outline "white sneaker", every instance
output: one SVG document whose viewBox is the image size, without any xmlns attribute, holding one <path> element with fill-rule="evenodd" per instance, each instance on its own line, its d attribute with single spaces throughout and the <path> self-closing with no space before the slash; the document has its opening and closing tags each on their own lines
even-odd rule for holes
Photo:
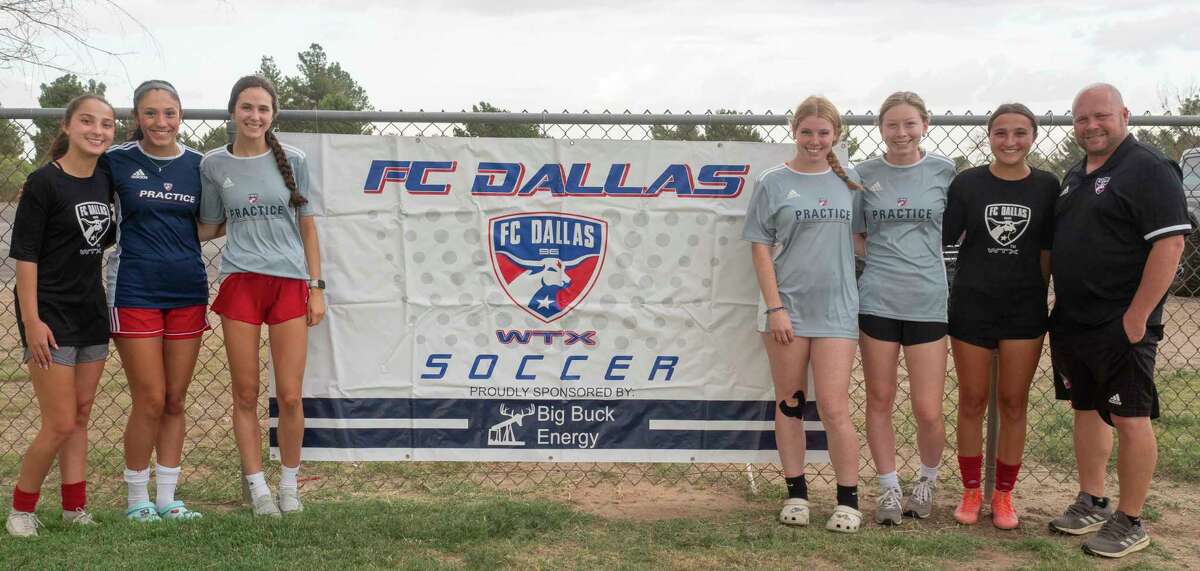
<svg viewBox="0 0 1200 571">
<path fill-rule="evenodd" d="M 95 526 L 99 525 L 90 513 L 81 508 L 71 511 L 63 511 L 62 517 L 64 522 L 68 524 L 87 526 Z"/>
<path fill-rule="evenodd" d="M 279 490 L 279 510 L 284 514 L 303 512 L 304 507 L 299 497 L 299 492 L 298 488 L 285 488 L 281 487 Z"/>
<path fill-rule="evenodd" d="M 34 537 L 38 535 L 37 528 L 42 525 L 37 517 L 36 513 L 13 511 L 7 517 L 6 528 L 9 534 L 14 537 Z"/>
<path fill-rule="evenodd" d="M 252 504 L 253 514 L 256 516 L 264 516 L 278 518 L 281 516 L 279 508 L 271 494 L 267 494 L 254 498 Z"/>
</svg>

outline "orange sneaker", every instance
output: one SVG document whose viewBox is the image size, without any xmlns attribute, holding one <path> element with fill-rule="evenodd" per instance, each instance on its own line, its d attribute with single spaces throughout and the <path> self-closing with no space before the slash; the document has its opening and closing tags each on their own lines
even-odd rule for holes
<svg viewBox="0 0 1200 571">
<path fill-rule="evenodd" d="M 980 488 L 964 488 L 962 499 L 955 511 L 954 516 L 959 523 L 967 525 L 972 525 L 976 523 L 981 510 L 982 500 L 982 492 Z"/>
<path fill-rule="evenodd" d="M 992 497 L 991 506 L 993 524 L 996 528 L 1004 530 L 1010 530 L 1018 527 L 1019 521 L 1013 504 L 1012 495 L 1012 491 L 1005 491 L 995 490 Z"/>
</svg>

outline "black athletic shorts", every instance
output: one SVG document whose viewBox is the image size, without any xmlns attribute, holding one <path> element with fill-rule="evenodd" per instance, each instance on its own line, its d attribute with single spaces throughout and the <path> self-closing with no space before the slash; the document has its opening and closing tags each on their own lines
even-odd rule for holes
<svg viewBox="0 0 1200 571">
<path fill-rule="evenodd" d="M 1158 418 L 1159 404 L 1154 378 L 1155 361 L 1158 343 L 1163 337 L 1162 325 L 1148 327 L 1145 337 L 1131 345 L 1124 331 L 1121 317 L 1098 328 L 1082 332 L 1066 334 L 1051 333 L 1050 341 L 1056 396 L 1060 400 L 1069 400 L 1074 410 L 1096 410 L 1107 423 L 1112 424 L 1110 416 Z"/>
<path fill-rule="evenodd" d="M 980 347 L 991 349 L 998 349 L 1000 340 L 1029 340 L 1036 339 L 1042 336 L 1045 332 L 1029 335 L 1027 331 L 1025 334 L 1018 333 L 1014 335 L 1006 335 L 1002 337 L 995 335 L 991 335 L 984 333 L 976 333 L 968 330 L 975 328 L 959 327 L 951 324 L 948 331 L 950 336 L 954 339 Z"/>
<path fill-rule="evenodd" d="M 936 341 L 946 336 L 947 332 L 947 324 L 943 322 L 929 322 L 909 321 L 876 316 L 872 315 L 859 314 L 859 326 L 862 332 L 875 339 L 891 342 L 897 342 L 904 346 L 911 346 Z"/>
</svg>

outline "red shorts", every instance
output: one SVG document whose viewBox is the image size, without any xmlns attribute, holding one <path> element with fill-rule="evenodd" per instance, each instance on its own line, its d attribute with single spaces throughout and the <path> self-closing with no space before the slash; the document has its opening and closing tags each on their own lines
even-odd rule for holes
<svg viewBox="0 0 1200 571">
<path fill-rule="evenodd" d="M 166 339 L 190 339 L 199 337 L 206 331 L 211 329 L 206 318 L 206 306 L 201 304 L 192 306 L 165 309 L 151 308 L 132 308 L 118 307 L 110 309 L 110 332 L 112 338 L 147 338 L 162 337 Z"/>
<path fill-rule="evenodd" d="M 274 325 L 307 315 L 308 301 L 308 286 L 305 280 L 262 275 L 253 273 L 235 273 L 227 276 L 221 284 L 217 296 L 212 305 L 212 310 L 223 317 L 258 325 L 263 323 Z"/>
</svg>

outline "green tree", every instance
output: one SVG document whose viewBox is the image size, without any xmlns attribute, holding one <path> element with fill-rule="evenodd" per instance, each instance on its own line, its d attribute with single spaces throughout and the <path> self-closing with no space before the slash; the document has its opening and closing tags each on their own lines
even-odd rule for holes
<svg viewBox="0 0 1200 571">
<path fill-rule="evenodd" d="M 0 121 L 0 157 L 22 157 L 25 153 L 25 145 L 21 136 L 21 132 L 17 125 L 9 120 L 5 119 Z"/>
<path fill-rule="evenodd" d="M 1155 147 L 1172 159 L 1178 160 L 1185 150 L 1192 148 L 1200 147 L 1200 130 L 1194 127 L 1180 127 L 1176 126 L 1157 129 L 1138 128 L 1133 132 L 1139 141 Z M 1200 88 L 1196 88 L 1189 94 L 1178 98 L 1176 111 L 1180 115 L 1200 115 Z M 1164 111 L 1170 113 L 1170 109 L 1164 104 Z"/>
<path fill-rule="evenodd" d="M 229 143 L 229 136 L 223 123 L 214 127 L 202 136 L 196 138 L 195 134 L 181 134 L 180 140 L 185 145 L 202 152 L 206 152 Z"/>
<path fill-rule="evenodd" d="M 764 142 L 762 137 L 754 125 L 715 123 L 704 125 L 702 133 L 698 125 L 656 125 L 651 127 L 651 135 L 654 140 L 709 141 L 735 141 Z M 739 115 L 737 111 L 725 109 L 718 109 L 715 113 L 719 115 Z"/>
<path fill-rule="evenodd" d="M 532 123 L 506 123 L 474 122 L 470 121 L 464 123 L 462 127 L 453 127 L 453 137 L 489 137 L 512 138 L 546 138 L 539 125 Z M 486 102 L 481 102 L 477 105 L 472 105 L 472 112 L 497 112 L 501 113 L 508 112 L 508 110 L 498 108 Z"/>
<path fill-rule="evenodd" d="M 39 105 L 43 108 L 64 108 L 73 98 L 86 93 L 91 93 L 104 97 L 106 90 L 105 83 L 89 80 L 85 83 L 81 82 L 78 76 L 69 73 L 59 77 L 48 84 L 40 84 Z M 41 164 L 45 159 L 51 143 L 60 130 L 61 120 L 56 118 L 34 119 L 34 124 L 38 131 L 33 137 L 34 148 L 35 152 L 34 163 Z M 118 132 L 114 140 L 118 141 L 124 138 L 124 126 L 118 122 Z"/>
<path fill-rule="evenodd" d="M 365 91 L 338 62 L 330 62 L 327 54 L 320 44 L 312 43 L 307 51 L 298 53 L 297 76 L 283 76 L 272 57 L 263 56 L 258 73 L 270 79 L 277 86 L 281 109 L 362 111 L 374 110 Z M 278 126 L 280 131 L 297 132 L 343 133 L 357 134 L 372 132 L 368 122 L 346 121 L 281 121 Z"/>
</svg>

